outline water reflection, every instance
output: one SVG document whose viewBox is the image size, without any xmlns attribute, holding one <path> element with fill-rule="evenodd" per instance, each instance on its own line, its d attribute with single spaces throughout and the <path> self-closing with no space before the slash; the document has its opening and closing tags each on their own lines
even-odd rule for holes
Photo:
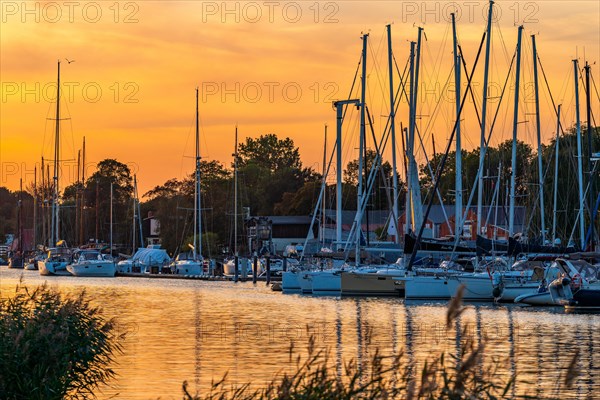
<svg viewBox="0 0 600 400">
<path fill-rule="evenodd" d="M 466 305 L 466 309 L 450 329 L 446 329 L 446 304 L 426 302 L 406 304 L 400 299 L 341 299 L 288 296 L 272 292 L 261 284 L 255 287 L 250 283 L 204 282 L 144 279 L 94 279 L 62 277 L 41 278 L 36 272 L 25 271 L 24 281 L 31 286 L 45 282 L 68 294 L 84 288 L 109 315 L 119 318 L 119 328 L 130 333 L 123 344 L 124 352 L 115 368 L 120 377 L 110 387 L 104 388 L 99 398 L 117 397 L 130 399 L 181 398 L 181 382 L 188 380 L 191 389 L 205 392 L 213 379 L 217 380 L 228 372 L 228 383 L 248 383 L 261 387 L 277 373 L 294 371 L 296 355 L 306 356 L 309 337 L 313 335 L 317 349 L 329 349 L 335 357 L 331 362 L 338 376 L 342 377 L 344 364 L 353 358 L 360 368 L 365 368 L 377 349 L 382 356 L 403 355 L 404 365 L 414 365 L 413 373 L 419 372 L 425 362 L 443 353 L 460 355 L 460 346 L 469 338 L 477 342 L 489 338 L 482 366 L 486 370 L 494 359 L 509 361 L 499 367 L 504 378 L 517 374 L 513 395 L 555 395 L 556 387 L 575 350 L 580 350 L 580 375 L 572 389 L 560 392 L 560 399 L 594 398 L 600 390 L 600 373 L 595 344 L 600 338 L 600 315 L 567 314 L 558 309 L 553 310 L 492 305 Z M 0 296 L 10 296 L 21 275 L 20 271 L 0 269 Z M 294 358 L 290 361 L 290 342 L 294 347 Z"/>
</svg>

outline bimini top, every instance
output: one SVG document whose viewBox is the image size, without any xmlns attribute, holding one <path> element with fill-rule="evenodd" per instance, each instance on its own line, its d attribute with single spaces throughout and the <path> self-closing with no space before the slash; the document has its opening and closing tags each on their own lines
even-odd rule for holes
<svg viewBox="0 0 600 400">
<path fill-rule="evenodd" d="M 161 265 L 165 263 L 170 263 L 171 259 L 167 253 L 165 249 L 149 248 L 140 248 L 133 256 L 131 260 L 136 263 L 147 265 Z"/>
</svg>

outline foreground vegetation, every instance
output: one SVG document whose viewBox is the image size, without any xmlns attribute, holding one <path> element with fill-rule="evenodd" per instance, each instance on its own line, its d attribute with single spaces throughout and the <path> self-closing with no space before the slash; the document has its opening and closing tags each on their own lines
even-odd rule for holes
<svg viewBox="0 0 600 400">
<path fill-rule="evenodd" d="M 514 394 L 516 375 L 508 373 L 509 364 L 506 360 L 494 359 L 489 367 L 482 366 L 486 348 L 493 344 L 486 339 L 476 344 L 470 338 L 462 342 L 458 355 L 444 353 L 430 359 L 418 371 L 414 362 L 406 361 L 402 354 L 395 356 L 382 356 L 376 351 L 368 365 L 360 366 L 353 361 L 346 362 L 341 372 L 333 366 L 326 350 L 316 351 L 314 337 L 310 337 L 308 347 L 308 355 L 303 361 L 299 355 L 294 360 L 293 353 L 294 345 L 290 345 L 289 360 L 295 367 L 292 373 L 280 373 L 262 388 L 255 389 L 251 384 L 227 385 L 226 374 L 221 380 L 213 382 L 208 394 L 191 394 L 187 382 L 183 383 L 184 400 L 202 400 L 301 399 L 305 400 L 336 399 L 445 399 L 449 400 L 468 399 L 485 399 L 490 400 L 514 398 L 529 399 L 561 399 L 561 389 L 570 388 L 578 374 L 577 364 L 580 354 L 574 354 L 558 382 L 554 393 L 543 397 Z M 453 300 L 449 303 L 447 313 L 447 329 L 451 328 L 463 311 L 462 298 L 464 290 L 463 285 Z M 462 337 L 467 337 L 468 327 L 464 327 Z"/>
<path fill-rule="evenodd" d="M 99 308 L 92 306 L 85 292 L 72 295 L 64 295 L 44 285 L 32 290 L 19 283 L 12 297 L 0 299 L 0 399 L 35 399 L 94 398 L 100 387 L 115 377 L 115 372 L 110 368 L 115 356 L 122 352 L 119 342 L 123 337 L 116 334 L 116 321 L 105 318 Z M 405 360 L 404 355 L 383 356 L 376 351 L 369 363 L 360 365 L 351 360 L 337 367 L 331 364 L 328 350 L 316 350 L 314 336 L 309 339 L 307 356 L 303 358 L 294 352 L 294 343 L 290 345 L 288 371 L 277 374 L 270 382 L 259 388 L 250 384 L 228 384 L 226 374 L 221 380 L 212 383 L 208 393 L 191 393 L 186 382 L 182 383 L 184 400 L 308 399 L 477 399 L 534 398 L 514 393 L 515 374 L 509 374 L 506 360 L 495 359 L 485 367 L 483 359 L 487 347 L 494 344 L 485 339 L 476 343 L 469 339 L 466 326 L 458 354 L 443 353 L 429 360 L 417 370 L 416 363 Z M 575 352 L 557 383 L 555 392 L 543 398 L 561 398 L 560 388 L 570 388 L 579 373 L 577 366 L 579 354 Z M 447 312 L 447 328 L 451 328 L 464 310 L 461 302 L 464 286 L 449 304 Z"/>
<path fill-rule="evenodd" d="M 101 310 L 90 303 L 89 297 L 84 292 L 74 295 L 64 295 L 44 285 L 32 290 L 20 283 L 11 297 L 0 299 L 0 399 L 43 399 L 86 398 L 95 397 L 94 393 L 100 385 L 107 382 L 116 375 L 111 368 L 114 358 L 121 350 L 114 320 L 105 318 Z"/>
</svg>

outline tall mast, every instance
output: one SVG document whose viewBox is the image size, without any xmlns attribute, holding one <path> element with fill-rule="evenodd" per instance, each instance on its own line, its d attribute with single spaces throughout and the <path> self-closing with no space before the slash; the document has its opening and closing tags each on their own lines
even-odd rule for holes
<svg viewBox="0 0 600 400">
<path fill-rule="evenodd" d="M 515 197 L 516 176 L 517 170 L 517 139 L 518 117 L 519 94 L 521 51 L 521 43 L 523 26 L 522 25 L 518 27 L 517 53 L 516 68 L 514 108 L 513 127 L 512 153 L 511 164 L 510 196 L 509 215 L 509 236 L 514 236 L 514 223 Z"/>
<path fill-rule="evenodd" d="M 590 240 L 591 252 L 595 251 L 594 218 L 593 204 L 595 195 L 593 173 L 592 163 L 593 143 L 593 132 L 591 110 L 591 100 L 590 96 L 591 92 L 590 81 L 590 65 L 586 62 L 585 68 L 586 76 L 586 100 L 587 122 L 588 157 L 589 187 L 589 200 L 590 222 Z"/>
<path fill-rule="evenodd" d="M 113 182 L 111 182 L 110 187 L 110 228 L 109 232 L 110 250 L 111 257 L 112 257 L 113 243 Z"/>
<path fill-rule="evenodd" d="M 480 160 L 479 164 L 483 169 L 484 150 L 486 143 L 486 135 L 485 137 L 487 103 L 490 54 L 492 27 L 493 7 L 494 1 L 490 0 L 487 24 L 486 39 L 486 49 L 484 75 L 483 90 L 482 112 L 481 121 L 480 153 Z M 483 195 L 483 175 L 480 171 L 478 182 L 477 214 L 477 235 L 481 234 L 482 209 Z"/>
<path fill-rule="evenodd" d="M 583 178 L 582 155 L 581 121 L 580 120 L 579 95 L 579 71 L 577 58 L 573 60 L 575 92 L 576 110 L 576 124 L 577 146 L 577 158 L 578 176 L 579 198 L 579 217 L 580 239 L 580 249 L 585 251 L 585 246 L 584 207 Z"/>
<path fill-rule="evenodd" d="M 201 204 L 200 181 L 200 156 L 199 133 L 199 90 L 200 89 L 196 88 L 196 126 L 195 149 L 195 195 L 194 218 L 194 260 L 202 254 L 201 225 Z M 196 241 L 198 235 L 198 245 L 196 248 Z"/>
<path fill-rule="evenodd" d="M 137 203 L 136 194 L 136 190 L 137 184 L 136 179 L 136 175 L 134 175 L 134 192 L 132 206 L 133 204 L 132 216 L 133 214 L 132 223 L 132 256 L 136 251 L 136 217 L 137 217 L 136 213 L 137 207 L 136 208 Z"/>
<path fill-rule="evenodd" d="M 405 127 L 406 143 L 406 175 L 407 189 L 405 209 L 405 226 L 404 233 L 407 234 L 411 231 L 413 221 L 412 218 L 413 211 L 412 210 L 412 190 L 413 190 L 411 177 L 412 159 L 411 139 L 409 131 Z M 415 42 L 410 42 L 410 64 L 409 73 L 410 77 L 409 94 L 409 129 L 412 124 L 413 89 L 414 85 L 414 62 Z"/>
<path fill-rule="evenodd" d="M 359 158 L 357 179 L 358 183 L 357 188 L 357 201 L 356 224 L 356 243 L 355 264 L 357 267 L 360 263 L 360 240 L 362 232 L 362 216 L 361 212 L 363 193 L 363 153 L 365 146 L 365 118 L 366 86 L 367 60 L 367 48 L 368 34 L 364 34 L 362 38 L 363 39 L 362 60 L 361 95 L 360 131 L 359 146 Z"/>
<path fill-rule="evenodd" d="M 46 183 L 44 178 L 45 174 L 44 158 L 42 155 L 41 160 L 41 166 L 40 170 L 41 180 L 41 212 L 42 226 L 41 243 L 45 244 L 47 243 L 46 216 L 46 206 L 45 208 L 46 200 L 46 196 L 47 192 Z"/>
<path fill-rule="evenodd" d="M 541 227 L 542 243 L 546 243 L 545 209 L 544 190 L 543 182 L 544 183 L 543 171 L 542 152 L 541 132 L 540 113 L 539 101 L 538 80 L 537 50 L 536 45 L 535 35 L 531 35 L 533 52 L 533 69 L 534 75 L 535 97 L 536 119 L 537 136 L 538 158 L 539 197 L 540 201 L 540 213 Z"/>
<path fill-rule="evenodd" d="M 552 240 L 552 244 L 555 244 L 556 238 L 556 232 L 557 210 L 557 204 L 558 182 L 558 171 L 559 169 L 558 165 L 559 159 L 559 142 L 560 134 L 559 136 L 560 128 L 560 122 L 561 104 L 558 105 L 557 116 L 556 141 L 555 163 L 554 182 L 553 205 L 553 215 Z"/>
<path fill-rule="evenodd" d="M 326 220 L 325 207 L 326 207 L 327 179 L 326 157 L 327 151 L 327 124 L 325 124 L 324 129 L 324 141 L 323 164 L 323 176 L 322 180 L 323 190 L 323 196 L 321 205 L 322 217 L 321 231 L 322 233 L 322 241 L 323 247 L 325 244 L 325 226 Z"/>
<path fill-rule="evenodd" d="M 356 99 L 339 101 L 333 103 L 334 107 L 336 107 L 336 120 L 337 124 L 336 131 L 336 207 L 336 246 L 340 246 L 342 239 L 342 133 L 343 111 L 344 105 L 351 104 L 358 106 L 360 106 L 360 101 Z"/>
<path fill-rule="evenodd" d="M 238 186 L 237 188 L 238 180 L 238 128 L 236 124 L 235 133 L 234 160 L 234 255 L 238 257 L 238 246 L 237 242 L 238 236 L 238 200 Z M 237 271 L 237 265 L 236 268 Z"/>
<path fill-rule="evenodd" d="M 76 182 L 75 205 L 75 222 L 73 238 L 75 244 L 77 245 L 81 244 L 78 240 L 78 228 L 80 225 L 80 200 L 81 194 L 80 185 L 81 155 L 81 150 L 79 150 L 77 157 L 77 171 Z"/>
<path fill-rule="evenodd" d="M 134 187 L 136 202 L 137 209 L 138 223 L 139 238 L 140 240 L 139 242 L 141 247 L 144 247 L 143 234 L 142 225 L 141 212 L 139 199 L 137 183 L 136 175 L 134 175 Z"/>
<path fill-rule="evenodd" d="M 34 169 L 34 176 L 33 199 L 33 244 L 35 248 L 37 245 L 37 209 L 38 203 L 37 205 L 38 200 L 37 183 L 37 166 L 35 166 Z"/>
<path fill-rule="evenodd" d="M 455 161 L 456 165 L 455 182 L 455 240 L 457 243 L 462 235 L 463 224 L 461 220 L 462 218 L 462 152 L 460 122 L 461 83 L 461 59 L 458 51 L 458 47 L 455 14 L 451 13 L 453 36 L 453 47 L 455 82 L 456 117 L 458 121 L 456 125 L 456 142 Z"/>
<path fill-rule="evenodd" d="M 23 259 L 23 222 L 22 213 L 23 215 L 22 208 L 23 198 L 22 177 L 20 180 L 20 188 L 18 202 L 18 251 L 19 249 L 21 259 Z"/>
<path fill-rule="evenodd" d="M 83 137 L 82 154 L 81 174 L 82 192 L 80 202 L 81 211 L 80 214 L 79 237 L 79 243 L 83 244 L 84 240 L 84 234 L 85 212 L 85 174 L 86 166 L 85 162 L 86 158 L 86 147 L 85 136 Z"/>
<path fill-rule="evenodd" d="M 395 114 L 395 101 L 393 79 L 393 53 L 392 49 L 391 26 L 389 23 L 387 26 L 388 52 L 389 89 L 390 91 L 390 116 L 391 136 L 392 156 L 393 178 L 393 210 L 392 215 L 393 221 L 393 225 L 395 229 L 394 235 L 396 245 L 400 242 L 397 228 L 398 220 L 398 176 L 397 171 L 396 148 Z"/>
<path fill-rule="evenodd" d="M 60 59 L 58 62 L 56 107 L 55 130 L 55 140 L 54 163 L 53 189 L 52 210 L 51 238 L 49 244 L 51 247 L 55 246 L 59 238 L 59 204 L 58 200 L 59 192 L 59 174 L 60 140 Z"/>
<path fill-rule="evenodd" d="M 420 61 L 422 37 L 423 27 L 418 27 L 418 36 L 416 48 L 416 53 L 414 69 L 414 82 L 412 86 L 412 95 L 411 108 L 412 112 L 411 123 L 409 127 L 409 132 L 410 142 L 409 146 L 410 150 L 410 155 L 411 189 L 412 199 L 411 197 L 413 216 L 413 226 L 417 228 L 424 223 L 423 218 L 423 213 L 418 173 L 418 168 L 414 157 L 416 122 L 417 117 L 416 114 L 418 98 L 419 73 L 420 69 Z"/>
</svg>

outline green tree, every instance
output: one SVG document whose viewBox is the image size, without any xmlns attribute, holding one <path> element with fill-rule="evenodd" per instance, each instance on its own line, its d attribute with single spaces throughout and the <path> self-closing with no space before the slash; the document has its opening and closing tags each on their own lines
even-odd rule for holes
<svg viewBox="0 0 600 400">
<path fill-rule="evenodd" d="M 311 169 L 302 167 L 299 150 L 290 138 L 279 140 L 275 134 L 266 134 L 256 139 L 247 138 L 245 143 L 239 145 L 239 158 L 238 169 L 241 182 L 242 200 L 244 205 L 250 207 L 252 215 L 268 215 L 274 213 L 274 205 L 282 201 L 284 193 L 294 193 L 303 186 L 305 182 L 315 179 L 318 175 Z"/>
<path fill-rule="evenodd" d="M 88 237 L 95 237 L 95 227 L 97 223 L 99 235 L 97 239 L 105 242 L 109 241 L 110 221 L 110 188 L 112 182 L 113 188 L 113 243 L 130 243 L 131 239 L 130 223 L 131 217 L 131 201 L 133 193 L 133 178 L 127 165 L 113 159 L 105 159 L 97 164 L 96 171 L 85 182 L 85 203 L 88 210 L 94 213 L 87 218 L 95 224 L 88 224 Z"/>
</svg>

